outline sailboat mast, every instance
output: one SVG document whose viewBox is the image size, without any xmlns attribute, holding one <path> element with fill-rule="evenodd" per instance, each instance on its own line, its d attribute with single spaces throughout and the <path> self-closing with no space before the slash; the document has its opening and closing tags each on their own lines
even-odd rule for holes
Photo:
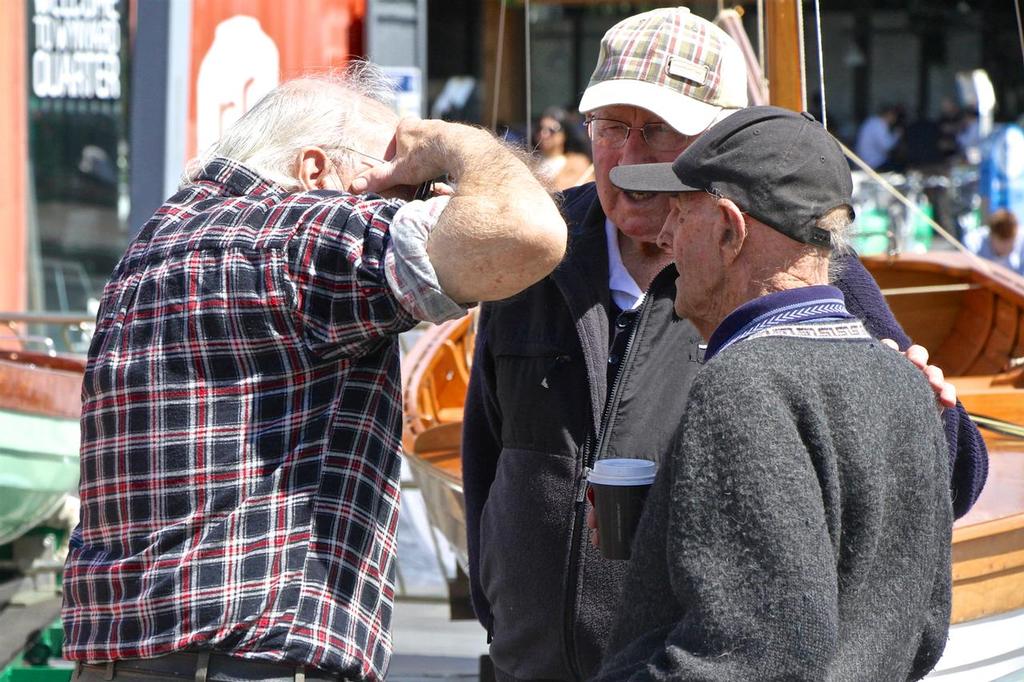
<svg viewBox="0 0 1024 682">
<path fill-rule="evenodd" d="M 765 0 L 764 5 L 766 74 L 768 81 L 771 104 L 798 111 L 806 110 L 806 86 L 805 81 L 802 26 L 802 13 L 801 0 Z"/>
</svg>

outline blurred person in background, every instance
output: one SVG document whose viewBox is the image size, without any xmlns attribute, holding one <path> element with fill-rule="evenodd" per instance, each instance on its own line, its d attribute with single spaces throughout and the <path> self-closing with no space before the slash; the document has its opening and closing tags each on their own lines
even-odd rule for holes
<svg viewBox="0 0 1024 682">
<path fill-rule="evenodd" d="M 998 209 L 991 214 L 987 229 L 973 230 L 965 235 L 965 246 L 977 255 L 997 263 L 1019 274 L 1024 274 L 1024 237 L 1019 230 L 1017 218 L 1012 212 L 1006 209 Z"/>
<path fill-rule="evenodd" d="M 938 120 L 939 132 L 938 149 L 947 162 L 953 163 L 962 158 L 962 152 L 958 138 L 964 125 L 964 114 L 955 100 L 949 96 L 942 98 Z"/>
<path fill-rule="evenodd" d="M 901 135 L 903 119 L 903 108 L 897 105 L 885 105 L 877 114 L 870 117 L 863 122 L 858 131 L 855 149 L 857 156 L 872 168 L 879 171 L 893 170 L 897 164 L 896 160 L 892 158 L 892 153 L 900 139 Z"/>
<path fill-rule="evenodd" d="M 979 153 L 978 180 L 978 193 L 981 197 L 982 215 L 990 216 L 999 209 L 1005 209 L 1017 216 L 1024 215 L 1024 127 L 1019 120 L 996 125 L 989 135 L 975 143 Z M 981 134 L 976 130 L 974 136 Z"/>
<path fill-rule="evenodd" d="M 981 160 L 981 147 L 983 140 L 981 133 L 979 115 L 976 108 L 968 107 L 962 113 L 962 118 L 957 137 L 957 145 L 966 162 L 973 165 L 979 164 Z"/>
<path fill-rule="evenodd" d="M 545 110 L 539 119 L 535 131 L 535 148 L 540 156 L 538 173 L 550 181 L 554 189 L 562 190 L 593 180 L 593 168 L 584 135 L 564 109 L 552 107 Z"/>
<path fill-rule="evenodd" d="M 942 117 L 935 120 L 922 116 L 907 125 L 901 139 L 893 151 L 892 158 L 900 160 L 905 171 L 919 173 L 920 184 L 933 212 L 933 220 L 957 239 L 961 240 L 960 225 L 956 218 L 949 188 L 951 163 L 957 151 L 953 118 L 956 113 L 944 107 Z M 947 99 L 943 101 L 947 107 L 951 100 Z"/>
</svg>

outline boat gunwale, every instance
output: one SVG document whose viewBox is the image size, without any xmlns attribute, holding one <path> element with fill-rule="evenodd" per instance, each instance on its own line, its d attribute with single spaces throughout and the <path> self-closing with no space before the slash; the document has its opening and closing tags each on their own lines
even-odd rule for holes
<svg viewBox="0 0 1024 682">
<path fill-rule="evenodd" d="M 1024 511 L 963 526 L 953 527 L 953 544 L 964 543 L 1024 529 Z"/>
<path fill-rule="evenodd" d="M 403 443 L 407 453 L 414 455 L 413 441 L 414 437 L 430 426 L 424 423 L 433 418 L 420 413 L 417 397 L 421 390 L 423 381 L 426 376 L 426 370 L 438 349 L 457 334 L 464 335 L 468 325 L 472 324 L 473 315 L 470 313 L 465 316 L 428 327 L 403 359 L 403 403 L 404 407 L 403 426 Z"/>
<path fill-rule="evenodd" d="M 874 268 L 889 268 L 898 263 L 898 269 L 946 275 L 988 288 L 1005 297 L 1014 299 L 1024 307 L 1024 279 L 999 265 L 985 261 L 981 261 L 982 267 L 977 267 L 975 260 L 982 260 L 976 256 L 955 252 L 929 252 L 925 254 L 901 254 L 896 258 L 884 256 L 864 256 L 860 259 L 869 272 Z"/>
</svg>

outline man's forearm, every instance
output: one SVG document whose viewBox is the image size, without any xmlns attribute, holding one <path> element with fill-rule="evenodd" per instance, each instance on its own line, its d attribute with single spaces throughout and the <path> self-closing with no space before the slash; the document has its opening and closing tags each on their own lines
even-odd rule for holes
<svg viewBox="0 0 1024 682">
<path fill-rule="evenodd" d="M 555 203 L 524 162 L 486 131 L 459 125 L 460 130 L 447 132 L 445 154 L 452 156 L 456 174 L 457 190 L 430 235 L 427 249 L 442 288 L 453 299 L 460 302 L 496 300 L 511 296 L 546 276 L 561 261 L 566 245 L 566 227 Z"/>
<path fill-rule="evenodd" d="M 379 192 L 393 187 L 414 185 L 446 173 L 455 180 L 456 192 L 430 232 L 426 250 L 442 291 L 459 304 L 502 299 L 516 293 L 547 275 L 561 260 L 567 240 L 566 226 L 552 198 L 518 155 L 482 128 L 434 120 L 404 119 L 395 131 L 395 157 L 365 171 L 351 181 L 349 192 Z"/>
</svg>

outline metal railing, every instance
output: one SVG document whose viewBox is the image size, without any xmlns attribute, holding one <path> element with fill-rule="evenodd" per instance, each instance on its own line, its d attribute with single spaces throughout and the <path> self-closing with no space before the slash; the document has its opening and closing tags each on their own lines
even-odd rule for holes
<svg viewBox="0 0 1024 682">
<path fill-rule="evenodd" d="M 52 356 L 64 354 L 71 355 L 81 355 L 85 353 L 95 327 L 95 317 L 82 313 L 28 312 L 0 312 L 0 344 L 17 346 L 21 350 L 39 352 Z"/>
</svg>

